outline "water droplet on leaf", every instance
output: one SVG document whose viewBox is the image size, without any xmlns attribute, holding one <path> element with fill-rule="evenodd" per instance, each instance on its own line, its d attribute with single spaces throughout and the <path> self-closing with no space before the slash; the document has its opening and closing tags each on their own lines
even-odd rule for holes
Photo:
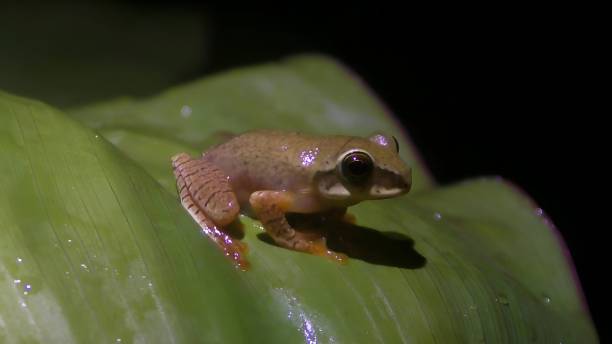
<svg viewBox="0 0 612 344">
<path fill-rule="evenodd" d="M 183 105 L 180 111 L 180 113 L 183 118 L 187 118 L 191 116 L 192 112 L 192 108 L 191 107 L 187 105 Z"/>
<path fill-rule="evenodd" d="M 496 297 L 496 302 L 501 304 L 504 305 L 508 305 L 509 303 L 509 302 L 505 295 L 501 294 Z"/>
</svg>

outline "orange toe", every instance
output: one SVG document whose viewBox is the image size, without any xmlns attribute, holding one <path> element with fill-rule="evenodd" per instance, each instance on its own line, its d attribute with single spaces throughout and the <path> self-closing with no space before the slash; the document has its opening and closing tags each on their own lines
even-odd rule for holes
<svg viewBox="0 0 612 344">
<path fill-rule="evenodd" d="M 316 241 L 311 243 L 308 253 L 330 259 L 342 264 L 348 263 L 348 256 L 345 254 L 333 251 L 328 248 L 327 247 L 324 240 Z"/>
</svg>

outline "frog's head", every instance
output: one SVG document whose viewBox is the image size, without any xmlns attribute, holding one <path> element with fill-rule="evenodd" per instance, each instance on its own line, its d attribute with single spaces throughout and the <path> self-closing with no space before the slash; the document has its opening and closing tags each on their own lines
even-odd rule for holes
<svg viewBox="0 0 612 344">
<path fill-rule="evenodd" d="M 346 205 L 354 204 L 363 200 L 391 198 L 408 192 L 412 184 L 411 168 L 404 163 L 399 156 L 399 148 L 397 140 L 392 136 L 388 136 L 381 134 L 375 134 L 368 138 L 353 137 L 345 143 L 335 156 L 329 158 L 325 168 L 318 173 L 317 180 L 319 193 L 325 198 Z"/>
</svg>

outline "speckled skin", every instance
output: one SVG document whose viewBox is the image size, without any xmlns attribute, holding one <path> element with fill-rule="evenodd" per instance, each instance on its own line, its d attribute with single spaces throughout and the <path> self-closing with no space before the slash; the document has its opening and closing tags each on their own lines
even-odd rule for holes
<svg viewBox="0 0 612 344">
<path fill-rule="evenodd" d="M 401 186 L 407 190 L 410 186 L 410 169 L 399 157 L 394 147 L 379 145 L 366 138 L 350 136 L 317 136 L 291 132 L 269 131 L 252 131 L 240 135 L 205 152 L 202 159 L 211 162 L 229 176 L 229 180 L 241 206 L 248 209 L 249 197 L 254 191 L 263 190 L 292 191 L 301 195 L 309 195 L 318 206 L 307 209 L 294 209 L 295 212 L 313 212 L 335 207 L 346 207 L 367 199 L 386 198 L 353 190 L 354 196 L 340 200 L 329 200 L 318 192 L 315 184 L 326 174 L 335 174 L 336 165 L 340 154 L 351 149 L 362 149 L 368 151 L 375 160 L 375 165 L 380 172 L 384 170 L 389 171 L 391 175 L 380 173 L 376 174 L 373 181 L 386 185 L 396 184 L 396 177 L 404 178 L 408 185 Z"/>
</svg>

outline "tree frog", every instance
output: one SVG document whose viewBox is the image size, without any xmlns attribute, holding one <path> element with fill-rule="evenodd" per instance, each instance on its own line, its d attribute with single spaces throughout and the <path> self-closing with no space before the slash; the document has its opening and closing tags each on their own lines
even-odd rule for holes
<svg viewBox="0 0 612 344">
<path fill-rule="evenodd" d="M 194 159 L 185 153 L 180 153 L 172 157 L 172 163 L 182 204 L 204 231 L 239 267 L 246 269 L 248 263 L 243 256 L 246 250 L 246 245 L 230 237 L 224 228 L 236 220 L 241 209 L 259 219 L 267 233 L 277 245 L 289 249 L 327 257 L 342 261 L 347 257 L 328 249 L 323 236 L 314 238 L 294 229 L 287 220 L 285 213 L 333 213 L 344 214 L 347 207 L 365 200 L 381 199 L 399 196 L 409 191 L 412 182 L 411 168 L 400 159 L 397 140 L 391 136 L 376 134 L 368 138 L 349 136 L 317 136 L 294 132 L 268 131 L 251 131 L 239 135 L 204 152 L 200 158 Z"/>
</svg>

